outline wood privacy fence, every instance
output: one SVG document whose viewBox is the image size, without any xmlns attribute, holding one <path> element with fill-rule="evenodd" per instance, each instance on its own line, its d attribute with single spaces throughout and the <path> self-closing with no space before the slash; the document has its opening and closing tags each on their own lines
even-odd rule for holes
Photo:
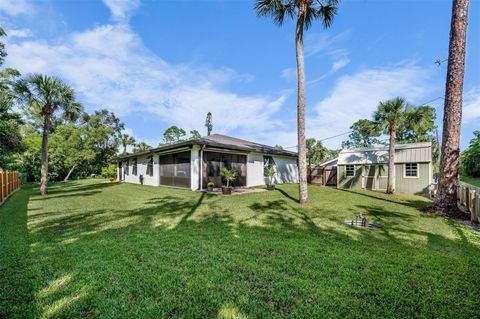
<svg viewBox="0 0 480 319">
<path fill-rule="evenodd" d="M 6 198 L 20 188 L 21 183 L 20 182 L 20 177 L 18 172 L 14 171 L 10 171 L 0 170 L 0 205 L 4 202 Z"/>
<path fill-rule="evenodd" d="M 457 197 L 460 205 L 464 207 L 466 211 L 471 212 L 471 221 L 478 223 L 480 214 L 480 188 L 460 181 L 457 191 Z"/>
</svg>

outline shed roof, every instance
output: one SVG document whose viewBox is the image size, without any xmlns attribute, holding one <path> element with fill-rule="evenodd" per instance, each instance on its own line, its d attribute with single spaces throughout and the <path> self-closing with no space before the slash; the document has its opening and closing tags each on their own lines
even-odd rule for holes
<svg viewBox="0 0 480 319">
<path fill-rule="evenodd" d="M 381 164 L 388 163 L 388 145 L 387 147 L 352 149 L 342 150 L 339 155 L 338 165 L 355 164 Z M 421 142 L 423 143 L 399 144 L 395 145 L 395 163 L 409 163 L 432 162 L 432 142 Z"/>
<path fill-rule="evenodd" d="M 205 145 L 211 147 L 222 148 L 242 151 L 263 153 L 275 155 L 280 155 L 296 157 L 297 153 L 254 142 L 219 134 L 212 134 L 212 135 L 173 144 L 164 145 L 147 151 L 123 155 L 120 155 L 119 158 L 125 158 L 151 154 L 168 150 L 172 150 L 178 148 L 195 145 Z"/>
</svg>

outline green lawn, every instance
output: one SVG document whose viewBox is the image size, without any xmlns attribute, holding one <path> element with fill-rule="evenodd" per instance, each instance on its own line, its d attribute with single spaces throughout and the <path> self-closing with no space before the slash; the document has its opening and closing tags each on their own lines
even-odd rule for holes
<svg viewBox="0 0 480 319">
<path fill-rule="evenodd" d="M 480 178 L 475 178 L 466 176 L 462 176 L 460 179 L 461 181 L 475 186 L 480 187 Z"/>
<path fill-rule="evenodd" d="M 404 195 L 389 196 L 371 192 L 353 192 L 315 186 L 310 187 L 310 204 L 303 209 L 296 203 L 297 185 L 279 186 L 277 191 L 226 197 L 173 189 L 87 180 L 53 185 L 49 197 L 40 197 L 36 188 L 25 186 L 0 207 L 0 318 L 152 318 L 193 317 L 197 318 L 338 317 L 374 318 L 383 317 L 476 318 L 479 314 L 480 288 L 480 234 L 442 218 L 432 217 L 417 211 L 429 201 L 421 197 Z M 364 212 L 383 227 L 376 230 L 354 229 L 342 223 L 344 219 L 353 217 L 355 212 Z"/>
</svg>

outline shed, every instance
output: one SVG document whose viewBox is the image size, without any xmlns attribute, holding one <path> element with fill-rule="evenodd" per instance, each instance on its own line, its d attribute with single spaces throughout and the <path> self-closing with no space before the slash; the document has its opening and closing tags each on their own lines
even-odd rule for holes
<svg viewBox="0 0 480 319">
<path fill-rule="evenodd" d="M 364 189 L 381 191 L 385 191 L 387 186 L 388 162 L 388 146 L 384 147 L 376 148 L 347 149 L 340 152 L 337 165 L 338 169 L 337 176 L 337 187 L 349 189 Z M 400 144 L 395 145 L 395 190 L 399 192 L 412 193 L 427 193 L 429 188 L 432 183 L 433 170 L 432 161 L 432 146 L 431 142 L 424 142 L 422 143 Z"/>
</svg>

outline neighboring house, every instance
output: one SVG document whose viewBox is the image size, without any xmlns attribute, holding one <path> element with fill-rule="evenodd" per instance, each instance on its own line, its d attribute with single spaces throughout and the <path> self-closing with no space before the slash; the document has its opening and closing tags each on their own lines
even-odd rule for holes
<svg viewBox="0 0 480 319">
<path fill-rule="evenodd" d="M 337 164 L 337 188 L 360 189 L 364 189 L 381 191 L 385 191 L 387 187 L 388 161 L 388 145 L 387 147 L 344 150 L 340 152 Z M 399 144 L 395 146 L 395 189 L 398 192 L 413 193 L 428 193 L 428 191 L 433 179 L 432 148 L 431 142 L 425 142 L 426 143 Z"/>
<path fill-rule="evenodd" d="M 143 152 L 133 154 L 119 155 L 117 170 L 119 180 L 125 182 L 158 186 L 172 186 L 194 190 L 205 189 L 210 180 L 218 187 L 222 184 L 220 173 L 223 167 L 231 168 L 237 171 L 237 178 L 232 185 L 251 187 L 265 184 L 267 179 L 264 175 L 264 166 L 274 165 L 276 169 L 275 183 L 298 183 L 297 153 L 279 149 L 269 146 L 218 134 L 212 135 L 200 138 L 163 146 Z"/>
</svg>

